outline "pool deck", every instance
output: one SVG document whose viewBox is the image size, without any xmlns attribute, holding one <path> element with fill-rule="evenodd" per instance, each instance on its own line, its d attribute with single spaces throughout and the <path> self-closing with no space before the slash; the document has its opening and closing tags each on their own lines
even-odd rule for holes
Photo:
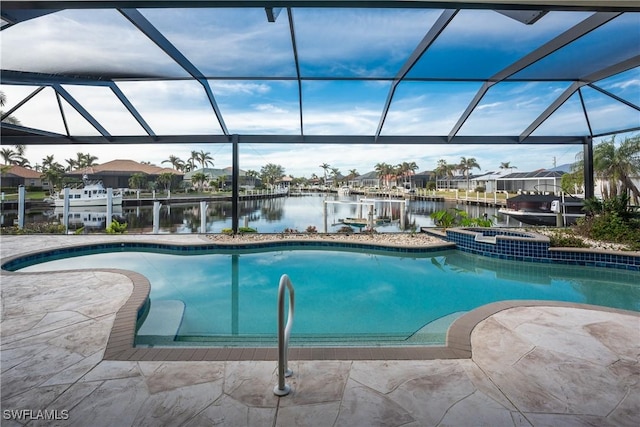
<svg viewBox="0 0 640 427">
<path fill-rule="evenodd" d="M 474 315 L 471 324 L 459 326 L 459 341 L 466 341 L 471 353 L 455 358 L 421 360 L 390 354 L 375 360 L 360 348 L 334 358 L 293 349 L 289 363 L 295 374 L 288 381 L 293 393 L 279 399 L 272 393 L 276 380 L 276 362 L 238 355 L 238 360 L 180 360 L 180 353 L 160 354 L 160 360 L 104 360 L 111 335 L 128 326 L 114 327 L 115 317 L 133 293 L 135 277 L 118 272 L 98 271 L 27 273 L 1 273 L 1 405 L 3 426 L 25 425 L 14 418 L 18 415 L 36 418 L 27 425 L 128 426 L 438 426 L 636 426 L 640 424 L 640 316 L 636 313 L 613 310 L 600 310 L 574 304 L 508 305 Z M 178 244 L 210 244 L 212 240 L 196 235 L 56 236 L 0 236 L 1 258 L 62 246 L 119 240 Z M 43 420 L 41 410 L 62 419 L 57 421 Z"/>
</svg>

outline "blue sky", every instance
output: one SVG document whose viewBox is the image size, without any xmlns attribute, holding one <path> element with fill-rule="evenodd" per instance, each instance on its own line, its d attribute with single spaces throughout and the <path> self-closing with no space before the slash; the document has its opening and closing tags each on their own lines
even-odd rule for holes
<svg viewBox="0 0 640 427">
<path fill-rule="evenodd" d="M 300 72 L 304 77 L 365 78 L 369 80 L 303 80 L 302 88 L 304 135 L 374 135 L 391 84 L 388 78 L 393 77 L 440 14 L 442 10 L 293 9 Z M 263 9 L 148 9 L 140 12 L 205 75 L 219 77 L 208 80 L 230 133 L 299 135 L 298 82 L 264 78 L 295 77 L 296 72 L 286 11 L 282 12 L 276 23 L 267 23 Z M 398 85 L 381 135 L 447 135 L 485 80 L 590 15 L 586 12 L 550 12 L 533 25 L 524 25 L 494 11 L 461 11 L 408 74 L 408 78 L 447 78 L 451 81 L 404 81 Z M 181 78 L 189 75 L 115 10 L 81 11 L 69 10 L 28 21 L 2 32 L 2 68 L 53 73 L 90 74 L 100 69 L 116 74 Z M 457 135 L 518 135 L 571 84 L 569 77 L 603 67 L 598 58 L 609 55 L 617 62 L 640 54 L 640 14 L 628 14 L 592 32 L 585 40 L 567 47 L 517 74 L 533 81 L 504 81 L 492 86 Z M 319 163 L 328 163 L 346 173 L 350 168 L 365 173 L 381 162 L 395 164 L 414 160 L 422 170 L 433 169 L 440 158 L 456 164 L 462 156 L 476 158 L 484 170 L 494 170 L 507 161 L 524 171 L 573 162 L 580 146 L 430 146 L 262 145 L 241 146 L 241 169 L 258 169 L 266 163 L 278 163 L 296 177 L 320 173 Z M 151 81 L 118 81 L 118 85 L 156 134 L 222 134 L 201 84 L 189 80 L 157 80 Z M 590 124 L 595 134 L 640 125 L 639 112 L 589 87 L 582 88 L 583 100 L 576 93 L 531 135 L 583 135 L 589 133 L 581 103 L 588 107 Z M 103 162 L 122 157 L 159 164 L 173 154 L 186 160 L 191 150 L 211 152 L 217 168 L 231 165 L 231 146 L 198 144 L 186 146 L 29 146 L 26 153 L 32 164 L 53 153 L 58 161 L 75 157 L 75 152 L 91 152 Z M 145 135 L 144 131 L 107 88 L 63 85 L 112 135 Z M 23 125 L 59 133 L 65 132 L 54 91 L 48 87 L 14 113 Z M 596 83 L 602 88 L 640 105 L 640 70 L 636 68 Z M 63 107 L 72 134 L 97 136 L 97 131 L 63 101 Z M 0 85 L 9 99 L 9 108 L 36 88 Z M 566 81 L 545 81 L 552 71 L 568 76 Z"/>
</svg>

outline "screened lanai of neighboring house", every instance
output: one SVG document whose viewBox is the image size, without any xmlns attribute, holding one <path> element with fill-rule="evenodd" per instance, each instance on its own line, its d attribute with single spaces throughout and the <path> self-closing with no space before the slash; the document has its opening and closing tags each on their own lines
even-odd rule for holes
<svg viewBox="0 0 640 427">
<path fill-rule="evenodd" d="M 499 190 L 514 192 L 554 193 L 560 192 L 561 187 L 560 185 L 563 172 L 547 170 L 527 172 L 518 172 L 509 174 L 498 179 L 497 185 Z"/>
<path fill-rule="evenodd" d="M 523 146 L 552 144 L 581 146 L 584 154 L 586 193 L 592 195 L 593 181 L 592 151 L 594 138 L 640 130 L 640 4 L 629 0 L 589 1 L 498 0 L 494 1 L 239 1 L 174 1 L 168 0 L 54 1 L 2 1 L 0 90 L 6 95 L 1 127 L 2 145 L 61 144 L 148 144 L 151 151 L 156 144 L 224 143 L 233 145 L 234 212 L 238 210 L 238 151 L 244 144 L 437 144 L 445 146 L 460 144 L 503 144 Z M 19 116 L 17 125 L 8 119 Z M 234 213 L 234 230 L 239 221 Z"/>
</svg>

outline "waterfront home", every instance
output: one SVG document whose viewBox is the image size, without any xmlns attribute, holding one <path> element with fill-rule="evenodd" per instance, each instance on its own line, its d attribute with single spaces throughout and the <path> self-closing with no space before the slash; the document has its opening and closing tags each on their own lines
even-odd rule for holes
<svg viewBox="0 0 640 427">
<path fill-rule="evenodd" d="M 165 173 L 171 173 L 175 175 L 178 180 L 182 181 L 183 173 L 174 169 L 155 166 L 141 163 L 131 160 L 118 159 L 105 163 L 71 171 L 65 175 L 71 177 L 77 177 L 80 181 L 85 175 L 89 180 L 96 181 L 102 181 L 105 188 L 129 188 L 129 179 L 135 174 L 142 174 L 146 176 L 148 182 L 154 181 L 161 175 Z"/>
<path fill-rule="evenodd" d="M 22 185 L 28 188 L 41 188 L 48 184 L 42 180 L 41 173 L 18 165 L 2 165 L 3 170 L 1 176 L 1 184 L 2 188 L 11 188 L 15 193 L 15 189 L 19 186 Z"/>
</svg>

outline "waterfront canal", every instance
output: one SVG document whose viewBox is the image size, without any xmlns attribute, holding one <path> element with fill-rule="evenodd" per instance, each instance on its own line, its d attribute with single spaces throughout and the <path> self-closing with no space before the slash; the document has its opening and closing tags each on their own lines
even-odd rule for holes
<svg viewBox="0 0 640 427">
<path fill-rule="evenodd" d="M 280 233 L 289 230 L 306 231 L 308 227 L 315 227 L 318 232 L 325 231 L 325 207 L 327 232 L 336 232 L 345 224 L 341 222 L 347 218 L 367 218 L 369 207 L 355 204 L 362 196 L 353 195 L 341 196 L 334 194 L 312 193 L 303 195 L 240 201 L 240 226 L 248 225 L 261 233 Z M 466 211 L 470 217 L 481 217 L 485 215 L 493 219 L 496 226 L 506 226 L 507 218 L 498 214 L 496 207 L 487 207 L 451 202 L 416 200 L 407 200 L 403 207 L 397 200 L 390 203 L 388 199 L 374 203 L 373 210 L 374 218 L 384 218 L 374 228 L 379 232 L 394 232 L 418 230 L 422 227 L 435 226 L 429 214 L 443 209 L 456 208 Z M 231 227 L 231 201 L 208 201 L 206 208 L 205 231 L 201 230 L 201 206 L 199 202 L 180 203 L 174 199 L 170 203 L 160 200 L 159 233 L 220 233 L 223 229 Z M 116 219 L 127 222 L 127 233 L 150 233 L 153 229 L 153 205 L 133 206 L 114 206 L 113 214 Z M 82 228 L 86 232 L 102 232 L 106 225 L 106 207 L 82 208 L 71 209 L 69 216 L 69 230 L 73 231 Z M 26 224 L 50 222 L 62 222 L 62 208 L 32 211 L 26 213 Z M 4 211 L 0 219 L 4 227 L 14 224 L 18 214 Z"/>
</svg>

